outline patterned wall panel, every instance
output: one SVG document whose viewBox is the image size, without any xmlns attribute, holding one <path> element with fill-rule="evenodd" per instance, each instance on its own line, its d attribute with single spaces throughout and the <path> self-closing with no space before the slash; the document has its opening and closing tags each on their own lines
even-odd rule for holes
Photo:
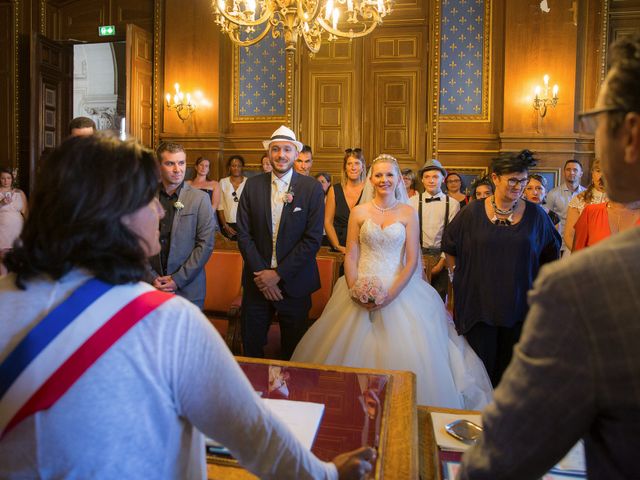
<svg viewBox="0 0 640 480">
<path fill-rule="evenodd" d="M 440 25 L 440 43 L 439 110 L 440 120 L 488 120 L 489 72 L 491 27 L 490 14 L 491 0 L 441 0 Z"/>
<path fill-rule="evenodd" d="M 344 136 L 350 129 L 350 112 L 348 108 L 348 100 L 352 95 L 352 77 L 349 73 L 338 75 L 314 75 L 312 80 L 311 127 L 307 138 L 305 138 L 305 143 L 312 145 L 315 154 L 330 153 L 343 150 L 350 140 Z"/>
<path fill-rule="evenodd" d="M 374 122 L 377 127 L 377 132 L 374 138 L 373 155 L 384 153 L 392 154 L 402 161 L 414 159 L 416 155 L 416 114 L 418 79 L 418 72 L 405 71 L 401 72 L 375 73 L 375 107 L 376 117 Z"/>
<path fill-rule="evenodd" d="M 234 122 L 277 121 L 290 123 L 292 102 L 292 84 L 293 60 L 286 55 L 284 42 L 281 36 L 274 39 L 268 36 L 252 47 L 234 47 L 234 92 L 233 96 L 234 106 Z"/>
</svg>

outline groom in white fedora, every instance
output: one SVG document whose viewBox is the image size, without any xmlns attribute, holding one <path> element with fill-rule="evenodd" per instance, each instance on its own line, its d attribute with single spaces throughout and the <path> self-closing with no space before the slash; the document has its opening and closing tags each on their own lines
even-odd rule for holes
<svg viewBox="0 0 640 480">
<path fill-rule="evenodd" d="M 263 144 L 269 157 L 273 171 L 248 179 L 239 204 L 237 216 L 238 244 L 244 260 L 242 314 L 242 331 L 244 355 L 254 357 L 264 357 L 263 348 L 267 341 L 267 334 L 273 315 L 277 311 L 281 332 L 281 356 L 286 360 L 290 358 L 297 344 L 308 328 L 308 315 L 311 305 L 311 294 L 321 286 L 315 256 L 321 245 L 324 215 L 324 196 L 321 186 L 314 178 L 300 175 L 294 171 L 293 164 L 302 148 L 293 131 L 282 125 Z"/>
</svg>

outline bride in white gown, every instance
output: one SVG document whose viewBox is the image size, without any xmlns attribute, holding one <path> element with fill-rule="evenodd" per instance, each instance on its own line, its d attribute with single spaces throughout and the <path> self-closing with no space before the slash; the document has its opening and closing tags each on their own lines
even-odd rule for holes
<svg viewBox="0 0 640 480">
<path fill-rule="evenodd" d="M 396 159 L 388 155 L 381 155 L 371 164 L 371 200 L 352 209 L 349 221 L 345 262 L 345 276 L 339 279 L 321 317 L 316 321 L 296 347 L 291 361 L 381 369 L 410 370 L 417 375 L 417 399 L 419 404 L 452 408 L 481 409 L 491 400 L 492 388 L 482 363 L 462 337 L 458 336 L 439 296 L 433 288 L 416 274 L 419 261 L 419 227 L 416 211 L 404 202 L 406 195 Z M 356 280 L 378 276 L 387 292 L 382 304 L 364 303 L 350 295 Z"/>
</svg>

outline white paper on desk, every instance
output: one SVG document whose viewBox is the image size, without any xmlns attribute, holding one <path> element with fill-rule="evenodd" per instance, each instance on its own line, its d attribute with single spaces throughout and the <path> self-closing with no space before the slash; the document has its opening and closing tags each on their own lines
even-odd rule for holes
<svg viewBox="0 0 640 480">
<path fill-rule="evenodd" d="M 276 416 L 287 425 L 294 435 L 307 449 L 311 450 L 315 438 L 324 412 L 325 405 L 317 403 L 277 399 L 262 399 L 267 407 Z"/>
<path fill-rule="evenodd" d="M 481 426 L 481 414 L 456 414 L 436 412 L 431 412 L 432 423 L 433 425 L 435 440 L 437 444 L 441 449 L 453 451 L 458 451 L 462 452 L 467 450 L 470 446 L 470 445 L 458 440 L 445 431 L 445 426 L 450 423 L 457 420 L 464 419 L 468 420 L 480 426 Z"/>
</svg>

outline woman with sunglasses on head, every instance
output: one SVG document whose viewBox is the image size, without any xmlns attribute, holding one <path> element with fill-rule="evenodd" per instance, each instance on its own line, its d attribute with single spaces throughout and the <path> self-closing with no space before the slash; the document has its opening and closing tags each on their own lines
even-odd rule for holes
<svg viewBox="0 0 640 480">
<path fill-rule="evenodd" d="M 460 208 L 465 206 L 470 202 L 470 197 L 464 193 L 466 187 L 462 178 L 458 173 L 454 172 L 450 172 L 445 179 L 446 191 L 448 195 L 456 200 L 460 203 Z"/>
<path fill-rule="evenodd" d="M 494 159 L 491 166 L 491 177 L 496 192 L 484 200 L 471 202 L 456 216 L 445 231 L 442 242 L 454 288 L 454 319 L 458 332 L 464 335 L 471 346 L 483 361 L 494 386 L 498 384 L 511 358 L 513 347 L 518 340 L 528 308 L 527 294 L 542 264 L 555 260 L 559 257 L 561 242 L 560 236 L 545 211 L 537 205 L 522 200 L 521 196 L 527 182 L 529 168 L 536 165 L 531 151 L 525 150 L 519 153 Z"/>
<path fill-rule="evenodd" d="M 220 179 L 221 199 L 218 209 L 218 215 L 222 233 L 225 237 L 235 241 L 237 237 L 236 224 L 236 215 L 239 201 L 247 179 L 243 174 L 243 170 L 245 163 L 244 158 L 240 155 L 232 155 L 227 162 L 227 168 L 230 176 Z"/>
<path fill-rule="evenodd" d="M 333 249 L 342 253 L 346 253 L 347 228 L 351 211 L 360 201 L 366 178 L 366 165 L 364 156 L 360 148 L 345 150 L 341 175 L 341 182 L 333 185 L 328 191 L 325 206 L 325 229 L 328 240 Z"/>
</svg>

